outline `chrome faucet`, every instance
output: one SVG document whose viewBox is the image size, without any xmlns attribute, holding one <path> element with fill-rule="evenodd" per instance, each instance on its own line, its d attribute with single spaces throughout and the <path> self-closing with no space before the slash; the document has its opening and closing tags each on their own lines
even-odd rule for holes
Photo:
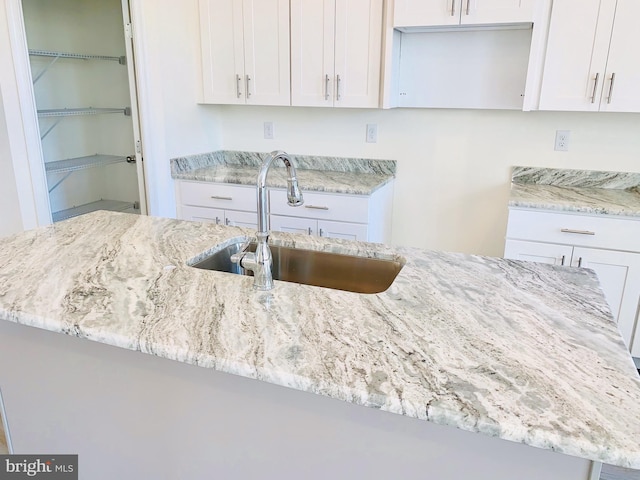
<svg viewBox="0 0 640 480">
<path fill-rule="evenodd" d="M 273 288 L 272 265 L 272 258 L 270 249 L 268 245 L 269 230 L 270 228 L 267 207 L 267 191 L 266 180 L 269 169 L 273 161 L 279 158 L 283 161 L 287 169 L 287 198 L 289 206 L 299 206 L 304 203 L 302 194 L 298 186 L 296 171 L 288 154 L 282 151 L 273 151 L 264 160 L 257 178 L 257 204 L 258 216 L 257 247 L 255 253 L 246 251 L 248 244 L 239 253 L 232 256 L 231 261 L 254 273 L 254 288 L 258 290 L 269 290 Z"/>
</svg>

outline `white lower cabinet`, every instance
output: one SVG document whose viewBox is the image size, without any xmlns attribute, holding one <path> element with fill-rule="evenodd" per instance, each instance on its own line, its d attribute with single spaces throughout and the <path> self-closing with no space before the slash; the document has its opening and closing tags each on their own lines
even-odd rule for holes
<svg viewBox="0 0 640 480">
<path fill-rule="evenodd" d="M 318 192 L 304 192 L 304 205 L 297 207 L 290 207 L 287 203 L 286 191 L 274 189 L 270 191 L 270 218 L 272 230 L 335 238 L 363 241 L 386 243 L 390 242 L 393 183 L 389 182 L 369 195 L 355 195 Z"/>
<path fill-rule="evenodd" d="M 269 190 L 270 222 L 270 230 L 352 240 L 389 243 L 391 239 L 391 223 L 393 182 L 389 182 L 368 195 L 353 195 L 303 191 L 305 203 L 299 207 L 290 207 L 287 202 L 287 195 L 284 190 L 274 188 Z M 181 219 L 244 227 L 257 230 L 257 206 L 255 186 L 176 180 L 177 217 Z"/>
<path fill-rule="evenodd" d="M 189 206 L 182 206 L 179 218 L 186 220 L 199 221 L 221 225 L 235 226 L 248 228 L 257 229 L 257 212 L 227 210 L 212 208 Z"/>
<path fill-rule="evenodd" d="M 182 181 L 176 181 L 177 216 L 179 219 L 199 221 L 257 229 L 257 211 L 255 193 L 255 187 L 204 182 Z"/>
<path fill-rule="evenodd" d="M 506 258 L 593 269 L 597 273 L 601 286 L 623 338 L 633 356 L 640 357 L 640 331 L 638 324 L 640 304 L 640 245 L 635 241 L 633 246 L 627 240 L 640 238 L 640 221 L 631 219 L 623 219 L 611 217 L 550 213 L 512 209 L 510 213 L 504 254 Z"/>
<path fill-rule="evenodd" d="M 351 240 L 364 241 L 368 241 L 368 232 L 367 225 L 354 223 L 319 220 L 311 218 L 293 217 L 277 215 L 270 215 L 271 229 L 275 231 L 304 234 L 332 238 L 339 238 Z"/>
</svg>

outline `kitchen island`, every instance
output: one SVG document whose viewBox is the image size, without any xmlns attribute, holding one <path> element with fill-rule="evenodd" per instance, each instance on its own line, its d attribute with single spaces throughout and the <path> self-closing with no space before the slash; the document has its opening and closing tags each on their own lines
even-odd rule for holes
<svg viewBox="0 0 640 480">
<path fill-rule="evenodd" d="M 0 240 L 0 380 L 15 452 L 80 453 L 80 476 L 88 478 L 303 478 L 589 478 L 590 461 L 640 468 L 640 382 L 593 272 L 507 260 L 275 233 L 270 240 L 275 244 L 400 260 L 405 266 L 387 292 L 368 295 L 281 282 L 269 293 L 253 291 L 251 277 L 194 269 L 188 265 L 252 231 L 239 228 L 106 212 L 98 212 Z"/>
</svg>

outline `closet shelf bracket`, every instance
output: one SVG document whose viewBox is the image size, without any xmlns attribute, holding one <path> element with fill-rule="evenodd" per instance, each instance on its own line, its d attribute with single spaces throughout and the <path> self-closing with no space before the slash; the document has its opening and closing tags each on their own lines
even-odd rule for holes
<svg viewBox="0 0 640 480">
<path fill-rule="evenodd" d="M 28 52 L 30 56 L 51 57 L 52 59 L 36 77 L 34 78 L 33 83 L 35 85 L 49 69 L 54 64 L 61 58 L 88 60 L 94 60 L 115 61 L 122 65 L 126 65 L 126 56 L 115 56 L 93 55 L 71 53 L 39 50 L 34 50 L 30 49 Z"/>
</svg>

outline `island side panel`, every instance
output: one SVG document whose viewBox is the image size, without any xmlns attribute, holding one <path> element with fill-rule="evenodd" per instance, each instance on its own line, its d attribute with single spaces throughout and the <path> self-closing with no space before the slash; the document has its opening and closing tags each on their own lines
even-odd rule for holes
<svg viewBox="0 0 640 480">
<path fill-rule="evenodd" d="M 0 383 L 5 399 L 7 417 L 16 453 L 79 453 L 80 478 L 103 479 L 156 478 L 165 479 L 238 478 L 322 479 L 331 478 L 430 478 L 458 480 L 463 478 L 519 480 L 588 480 L 591 462 L 548 451 L 356 405 L 262 382 L 0 320 Z"/>
</svg>

